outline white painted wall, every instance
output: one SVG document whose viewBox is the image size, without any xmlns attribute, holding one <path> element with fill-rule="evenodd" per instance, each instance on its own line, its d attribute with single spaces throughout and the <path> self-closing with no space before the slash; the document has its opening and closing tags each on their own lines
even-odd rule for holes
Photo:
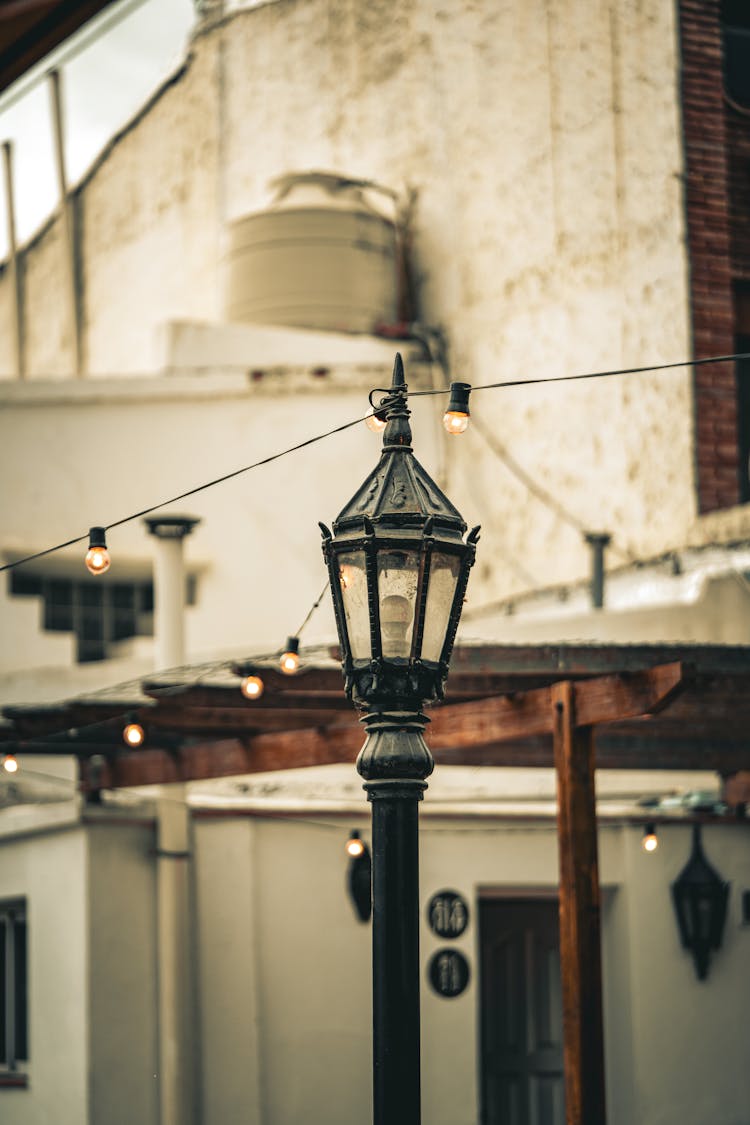
<svg viewBox="0 0 750 1125">
<path fill-rule="evenodd" d="M 343 847 L 351 823 L 318 816 L 297 820 L 198 819 L 196 837 L 204 1059 L 210 1072 L 204 1090 L 204 1115 L 215 1125 L 233 1122 L 239 1104 L 249 1107 L 249 1125 L 288 1125 L 301 1120 L 349 1123 L 368 1120 L 370 1091 L 370 929 L 356 921 L 344 889 L 346 862 Z M 690 958 L 681 951 L 668 888 L 690 855 L 689 827 L 659 826 L 660 848 L 649 856 L 639 847 L 643 828 L 604 824 L 599 833 L 601 879 L 604 887 L 603 954 L 609 1121 L 614 1125 L 705 1125 L 710 1121 L 745 1122 L 748 1094 L 743 1031 L 750 976 L 750 931 L 739 926 L 739 893 L 750 884 L 746 827 L 733 825 L 704 829 L 706 853 L 732 888 L 724 949 L 716 955 L 707 982 L 696 982 Z M 421 818 L 421 965 L 440 943 L 427 928 L 423 911 L 436 890 L 458 889 L 471 905 L 473 921 L 456 944 L 469 958 L 473 976 L 465 994 L 451 1001 L 438 998 L 422 983 L 423 1114 L 432 1125 L 475 1125 L 478 1118 L 478 895 L 481 888 L 501 888 L 513 896 L 557 887 L 555 821 L 513 822 L 468 817 L 459 821 Z"/>
<path fill-rule="evenodd" d="M 28 554 L 134 512 L 365 415 L 369 388 L 389 382 L 394 347 L 383 345 L 391 364 L 370 363 L 363 374 L 354 364 L 334 369 L 325 380 L 308 374 L 271 375 L 257 384 L 244 375 L 166 377 L 138 380 L 87 381 L 69 395 L 49 383 L 8 389 L 0 416 L 0 446 L 4 462 L 12 467 L 14 487 L 0 496 L 3 549 Z M 167 510 L 198 516 L 202 522 L 185 542 L 186 569 L 199 571 L 196 605 L 186 610 L 186 643 L 188 660 L 223 653 L 273 652 L 299 627 L 326 581 L 318 519 L 330 524 L 379 457 L 382 440 L 361 425 L 172 506 Z M 10 676 L 29 669 L 39 669 L 39 687 L 29 684 L 28 691 L 44 690 L 45 666 L 69 662 L 70 639 L 40 631 L 38 599 L 9 597 L 5 581 L 0 586 L 0 619 L 3 623 L 0 670 Z M 108 533 L 112 565 L 102 582 L 150 574 L 155 544 L 140 519 Z M 414 426 L 418 457 L 434 475 L 439 472 L 434 402 L 430 398 L 415 400 Z M 69 575 L 84 574 L 85 543 L 55 555 L 53 565 Z M 335 637 L 332 611 L 326 600 L 305 635 Z M 99 666 L 100 687 L 113 682 L 114 672 L 105 664 Z M 43 449 L 44 461 L 29 463 L 28 450 Z"/>
<path fill-rule="evenodd" d="M 113 820 L 110 816 L 104 824 L 87 824 L 88 864 L 88 1037 L 89 1124 L 126 1125 L 159 1125 L 158 1097 L 161 1074 L 157 1040 L 157 970 L 155 868 L 154 853 L 156 838 L 153 824 Z"/>
<path fill-rule="evenodd" d="M 371 1075 L 371 928 L 358 922 L 347 896 L 344 843 L 352 826 L 370 832 L 364 809 L 344 818 L 320 812 L 287 817 L 204 811 L 193 814 L 198 1072 L 201 1120 L 216 1125 L 295 1125 L 301 1120 L 341 1125 L 369 1118 Z M 0 1090 L 3 1123 L 18 1124 L 157 1121 L 158 1059 L 156 1028 L 154 828 L 109 811 L 101 823 L 4 841 L 0 897 L 27 896 L 31 939 L 31 1082 L 29 1090 Z M 750 930 L 741 924 L 740 895 L 750 884 L 746 824 L 703 826 L 706 856 L 732 885 L 723 948 L 713 956 L 707 981 L 697 981 L 690 956 L 680 948 L 669 888 L 690 856 L 690 826 L 674 822 L 659 824 L 659 850 L 650 856 L 641 850 L 642 825 L 603 821 L 598 832 L 603 893 L 603 964 L 608 1110 L 610 1125 L 705 1125 L 719 1120 L 744 1125 L 749 1095 L 744 1029 L 750 986 Z M 421 972 L 441 942 L 428 928 L 424 911 L 433 893 L 448 888 L 461 892 L 471 907 L 470 927 L 455 943 L 468 957 L 473 977 L 463 996 L 445 1001 L 422 984 L 422 1076 L 424 1117 L 434 1125 L 477 1125 L 479 1081 L 479 895 L 487 890 L 512 896 L 554 894 L 557 883 L 556 831 L 553 818 L 449 817 L 426 811 L 421 819 Z"/>
<path fill-rule="evenodd" d="M 87 843 L 84 831 L 77 825 L 61 830 L 3 839 L 0 843 L 0 900 L 23 897 L 27 903 L 29 1004 L 29 1085 L 27 1089 L 0 1089 L 0 1118 L 4 1125 L 82 1125 L 89 1121 L 88 1060 L 87 1047 L 89 1035 L 88 978 L 89 941 L 86 863 Z"/>
<path fill-rule="evenodd" d="M 690 955 L 677 946 L 675 921 L 667 887 L 685 866 L 691 851 L 690 828 L 671 826 L 660 831 L 660 848 L 651 858 L 642 852 L 635 832 L 623 840 L 624 874 L 628 881 L 627 910 L 631 981 L 630 999 L 634 1066 L 634 1105 L 631 1119 L 646 1125 L 704 1125 L 708 1122 L 725 1122 L 740 1125 L 747 1121 L 750 1102 L 750 1073 L 748 1069 L 746 1018 L 750 996 L 750 928 L 741 924 L 741 893 L 750 887 L 750 854 L 747 825 L 705 827 L 702 834 L 706 858 L 732 886 L 722 950 L 712 956 L 707 979 L 701 983 L 695 975 Z"/>
</svg>

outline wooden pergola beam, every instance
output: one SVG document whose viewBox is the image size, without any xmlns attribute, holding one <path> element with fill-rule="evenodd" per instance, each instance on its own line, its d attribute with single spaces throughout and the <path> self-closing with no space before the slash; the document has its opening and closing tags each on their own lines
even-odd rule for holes
<svg viewBox="0 0 750 1125">
<path fill-rule="evenodd" d="M 600 897 L 597 844 L 594 747 L 593 728 L 581 722 L 575 685 L 564 681 L 552 689 L 554 754 L 557 777 L 558 817 L 560 952 L 562 980 L 565 1097 L 567 1125 L 606 1125 L 600 923 Z"/>
</svg>

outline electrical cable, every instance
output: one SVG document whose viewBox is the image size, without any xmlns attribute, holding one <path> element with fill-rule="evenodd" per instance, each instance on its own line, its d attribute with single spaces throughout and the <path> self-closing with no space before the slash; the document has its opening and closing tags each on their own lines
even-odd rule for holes
<svg viewBox="0 0 750 1125">
<path fill-rule="evenodd" d="M 505 381 L 479 385 L 472 385 L 472 392 L 482 390 L 536 385 L 548 383 L 568 382 L 640 373 L 644 373 L 688 367 L 697 367 L 721 362 L 750 359 L 750 352 L 744 352 L 656 365 L 589 372 L 575 375 L 566 375 Z M 447 393 L 447 389 L 409 392 L 409 397 L 426 396 L 442 393 Z"/>
<path fill-rule="evenodd" d="M 365 421 L 368 415 L 364 415 L 253 463 L 235 470 L 117 520 L 101 526 L 107 531 L 120 526 L 257 468 L 265 465 L 348 429 Z M 538 379 L 514 380 L 476 386 L 472 390 L 482 390 L 591 379 L 702 365 L 732 360 L 750 359 L 750 352 L 710 357 L 698 360 L 688 360 L 675 363 L 585 373 L 576 375 L 548 377 Z M 7 571 L 86 540 L 89 532 L 64 542 L 0 566 L 0 572 Z M 438 388 L 429 390 L 409 392 L 408 397 L 432 396 L 449 393 L 449 388 Z"/>
<path fill-rule="evenodd" d="M 108 531 L 182 500 L 295 452 L 348 429 L 364 421 L 367 416 L 362 416 L 341 425 L 253 463 L 230 472 L 198 486 L 127 516 L 102 526 L 104 531 Z M 0 572 L 6 571 L 88 539 L 89 532 L 57 545 L 0 566 Z"/>
<path fill-rule="evenodd" d="M 327 579 L 318 597 L 311 607 L 301 625 L 298 629 L 295 635 L 299 638 L 322 601 L 325 594 L 329 587 L 329 581 Z"/>
<path fill-rule="evenodd" d="M 532 478 L 499 440 L 487 430 L 481 421 L 474 416 L 472 420 L 473 427 L 480 435 L 490 450 L 501 462 L 524 486 L 532 495 L 557 515 L 563 521 L 585 536 L 588 530 L 584 523 L 570 511 L 546 489 Z M 637 556 L 627 548 L 619 546 L 612 537 L 610 541 L 610 549 L 628 562 L 637 562 Z"/>
</svg>

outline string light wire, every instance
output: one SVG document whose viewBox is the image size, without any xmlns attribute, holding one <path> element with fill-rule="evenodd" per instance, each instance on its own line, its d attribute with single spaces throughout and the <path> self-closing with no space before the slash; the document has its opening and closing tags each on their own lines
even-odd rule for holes
<svg viewBox="0 0 750 1125">
<path fill-rule="evenodd" d="M 307 439 L 289 448 L 232 471 L 219 477 L 110 523 L 102 525 L 104 531 L 111 530 L 222 483 L 270 463 L 348 429 L 365 420 L 366 416 L 361 416 L 323 433 Z M 1 566 L 0 572 L 6 571 L 88 539 L 88 533 Z"/>
<path fill-rule="evenodd" d="M 103 526 L 104 532 L 119 527 L 167 506 L 187 498 L 335 435 L 366 421 L 369 413 L 298 443 L 293 446 L 218 477 Z M 750 359 L 750 352 L 745 352 L 665 364 L 590 372 L 574 375 L 503 381 L 473 386 L 473 391 L 602 378 L 688 367 L 696 367 L 726 361 Z M 0 572 L 7 571 L 86 540 L 89 532 L 0 566 Z M 408 398 L 449 394 L 450 388 L 434 388 L 429 390 L 409 392 Z"/>
<path fill-rule="evenodd" d="M 581 535 L 585 535 L 588 529 L 582 521 L 570 511 L 545 488 L 531 477 L 500 441 L 484 425 L 481 420 L 473 416 L 473 425 L 490 450 L 517 480 L 538 500 L 551 510 L 564 522 L 578 531 Z M 628 562 L 636 562 L 637 558 L 630 549 L 619 545 L 613 538 L 610 543 L 610 549 Z"/>
</svg>

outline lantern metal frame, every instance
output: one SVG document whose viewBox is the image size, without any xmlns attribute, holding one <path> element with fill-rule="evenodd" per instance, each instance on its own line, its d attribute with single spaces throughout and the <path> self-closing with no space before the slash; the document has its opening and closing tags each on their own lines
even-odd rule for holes
<svg viewBox="0 0 750 1125">
<path fill-rule="evenodd" d="M 698 980 L 705 980 L 708 974 L 710 952 L 720 949 L 726 917 L 730 884 L 721 878 L 706 858 L 702 848 L 699 824 L 693 824 L 692 851 L 688 862 L 678 877 L 670 887 L 682 946 L 691 952 Z M 702 926 L 702 918 L 707 915 L 706 925 Z"/>
<path fill-rule="evenodd" d="M 459 513 L 412 455 L 407 390 L 401 356 L 396 354 L 392 385 L 379 407 L 387 416 L 381 460 L 334 522 L 333 533 L 321 522 L 324 556 L 327 563 L 347 694 L 360 707 L 397 707 L 442 699 L 480 529 L 475 526 L 464 540 L 466 525 Z M 391 553 L 407 553 L 418 558 L 412 634 L 409 657 L 384 656 L 378 587 L 378 559 Z M 438 660 L 424 658 L 422 652 L 433 559 L 436 553 L 458 560 L 458 574 Z M 367 586 L 370 656 L 354 657 L 343 598 L 341 557 L 352 554 L 362 555 Z"/>
</svg>

